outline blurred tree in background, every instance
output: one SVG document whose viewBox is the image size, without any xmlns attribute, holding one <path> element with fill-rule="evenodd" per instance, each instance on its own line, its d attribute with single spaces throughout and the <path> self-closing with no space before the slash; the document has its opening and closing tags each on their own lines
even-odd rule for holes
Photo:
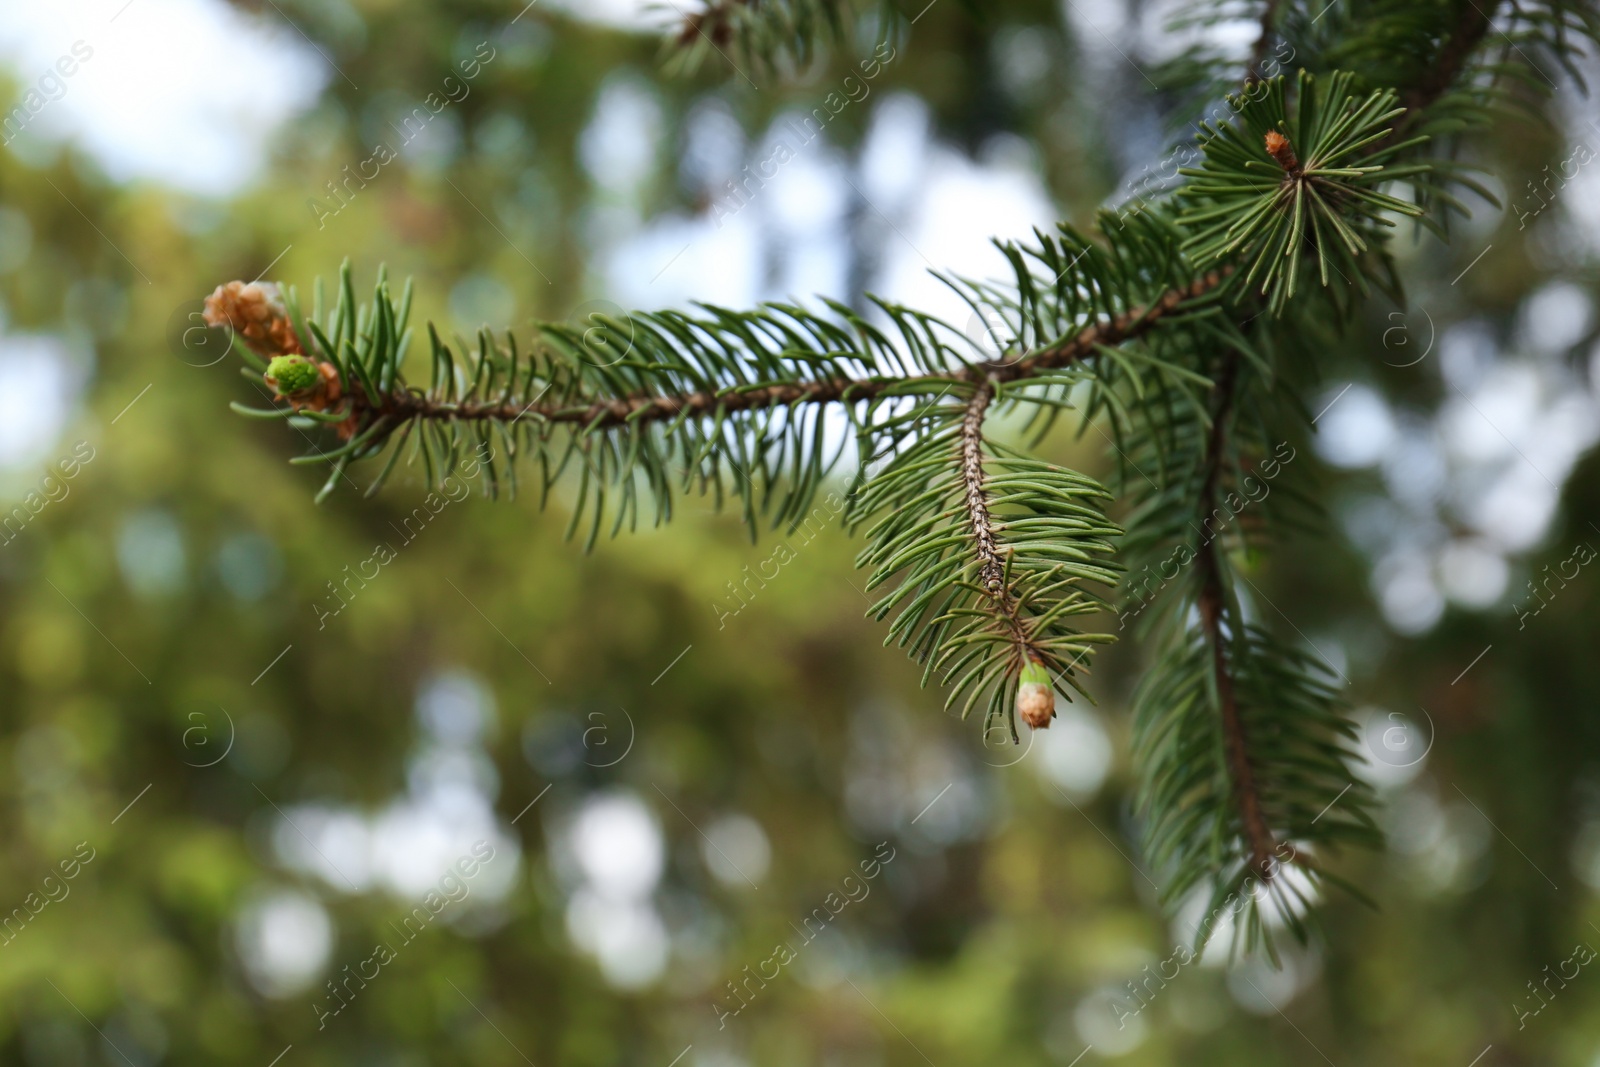
<svg viewBox="0 0 1600 1067">
<path fill-rule="evenodd" d="M 405 470 L 373 501 L 346 487 L 312 507 L 323 474 L 285 465 L 282 426 L 240 422 L 226 404 L 249 395 L 219 337 L 198 328 L 199 295 L 221 278 L 331 276 L 346 253 L 416 280 L 416 316 L 462 331 L 625 307 L 879 291 L 938 310 L 930 266 L 982 277 L 1004 269 L 985 239 L 1091 215 L 1140 185 L 1204 107 L 1171 91 L 1170 7 L 1108 3 L 931 4 L 834 43 L 797 78 L 771 79 L 733 53 L 663 76 L 661 34 L 601 8 L 368 1 L 255 4 L 113 2 L 62 15 L 0 14 L 13 106 L 42 105 L 0 155 L 0 460 L 11 522 L 0 534 L 0 650 L 9 763 L 0 953 L 4 1059 L 27 1064 L 625 1064 L 1290 1063 L 1593 1064 L 1600 1056 L 1594 981 L 1576 945 L 1600 945 L 1600 780 L 1596 777 L 1594 576 L 1581 562 L 1600 534 L 1591 445 L 1598 435 L 1594 104 L 1540 51 L 1526 58 L 1557 87 L 1464 145 L 1505 209 L 1473 198 L 1449 245 L 1428 234 L 1396 242 L 1408 306 L 1373 297 L 1357 326 L 1319 344 L 1320 416 L 1290 469 L 1330 516 L 1251 570 L 1252 582 L 1347 677 L 1389 846 L 1340 867 L 1378 906 L 1330 893 L 1311 948 L 1285 943 L 1282 969 L 1220 953 L 1174 968 L 1200 914 L 1164 919 L 1132 811 L 1128 705 L 1145 663 L 1129 641 L 1098 663 L 1095 708 L 1074 704 L 1023 748 L 950 717 L 869 620 L 850 542 L 830 528 L 732 617 L 728 585 L 773 556 L 731 516 L 686 508 L 672 525 L 580 552 L 532 494 L 491 504 L 475 493 L 415 521 L 426 489 Z M 816 105 L 874 44 L 889 25 L 896 57 L 748 207 L 726 201 L 726 183 L 769 156 L 779 125 Z M 120 64 L 141 52 L 206 105 L 160 170 L 131 167 L 116 146 L 158 141 L 163 112 Z M 365 184 L 341 184 L 398 131 L 430 92 L 452 99 Z M 1284 6 L 1299 39 L 1329 46 L 1360 4 Z M 1105 475 L 1104 440 L 1054 435 L 1043 450 L 1061 463 Z M 405 546 L 344 605 L 333 590 L 385 541 Z M 1194 32 L 1248 54 L 1259 11 Z M 246 133 L 268 148 L 240 174 L 225 166 Z M 81 39 L 93 52 L 70 76 L 54 64 Z"/>
</svg>

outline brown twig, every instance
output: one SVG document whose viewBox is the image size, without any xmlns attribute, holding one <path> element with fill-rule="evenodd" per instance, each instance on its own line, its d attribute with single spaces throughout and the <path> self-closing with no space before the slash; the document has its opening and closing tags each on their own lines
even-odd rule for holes
<svg viewBox="0 0 1600 1067">
<path fill-rule="evenodd" d="M 1449 90 L 1491 28 L 1493 14 L 1499 4 L 1493 0 L 1467 0 L 1455 28 L 1441 45 L 1435 62 L 1428 67 L 1423 77 L 1401 94 L 1399 104 L 1406 109 L 1391 133 L 1374 144 L 1370 151 L 1375 154 L 1390 146 L 1409 132 L 1423 112 Z"/>
<path fill-rule="evenodd" d="M 692 45 L 698 37 L 704 37 L 719 49 L 728 44 L 732 37 L 733 12 L 740 7 L 754 8 L 759 0 L 712 0 L 704 10 L 687 15 L 677 38 L 677 44 L 681 47 Z"/>
<path fill-rule="evenodd" d="M 1033 646 L 1028 625 L 1023 618 L 1018 600 L 1005 585 L 1006 561 L 1001 552 L 989 508 L 983 460 L 983 420 L 995 393 L 994 378 L 985 377 L 979 384 L 968 401 L 962 423 L 959 440 L 960 458 L 965 506 L 973 537 L 974 549 L 980 564 L 979 582 L 994 605 L 1003 626 L 1010 632 L 1019 652 L 1019 667 L 1029 659 L 1040 660 L 1040 654 Z"/>
<path fill-rule="evenodd" d="M 1497 3 L 1480 4 L 1477 0 L 1467 0 L 1461 12 L 1460 20 L 1450 35 L 1443 43 L 1435 59 L 1419 82 L 1401 95 L 1401 103 L 1410 114 L 1423 110 L 1446 92 L 1455 81 L 1477 47 L 1488 33 Z"/>
<path fill-rule="evenodd" d="M 1227 599 L 1221 577 L 1220 545 L 1215 540 L 1201 543 L 1197 558 L 1199 587 L 1198 604 L 1202 630 L 1211 653 L 1213 678 L 1222 724 L 1226 762 L 1240 816 L 1243 835 L 1250 854 L 1250 868 L 1259 871 L 1264 881 L 1271 881 L 1275 868 L 1271 861 L 1278 846 L 1264 812 L 1253 765 L 1250 760 L 1248 738 L 1238 704 L 1233 675 L 1235 666 L 1228 657 L 1228 636 L 1222 631 Z M 1238 351 L 1230 349 L 1215 380 L 1211 430 L 1207 441 L 1204 478 L 1199 496 L 1200 511 L 1208 515 L 1215 509 L 1227 445 L 1227 433 L 1236 400 L 1236 388 L 1240 358 Z M 1237 619 L 1231 621 L 1235 641 L 1239 639 Z"/>
<path fill-rule="evenodd" d="M 1252 48 L 1251 57 L 1245 81 L 1247 87 L 1261 80 L 1261 70 L 1273 32 L 1279 0 L 1266 0 L 1265 6 L 1260 18 L 1260 32 Z"/>
<path fill-rule="evenodd" d="M 967 405 L 960 433 L 961 466 L 966 508 L 980 565 L 979 580 L 991 599 L 1004 608 L 1008 599 L 1004 584 L 1005 565 L 998 551 L 991 517 L 987 505 L 982 456 L 982 433 L 984 416 L 994 394 L 993 380 L 984 379 L 974 391 Z"/>
<path fill-rule="evenodd" d="M 603 400 L 576 407 L 538 404 L 446 402 L 415 392 L 397 392 L 384 397 L 372 411 L 393 416 L 399 424 L 412 418 L 470 421 L 514 421 L 525 417 L 553 423 L 574 423 L 593 428 L 608 428 L 626 424 L 675 418 L 686 411 L 691 417 L 799 404 L 852 403 L 873 399 L 891 391 L 907 395 L 945 390 L 951 380 L 1009 382 L 1056 369 L 1092 354 L 1098 346 L 1119 345 L 1143 335 L 1186 303 L 1212 292 L 1226 277 L 1228 270 L 1212 271 L 1188 285 L 1169 290 L 1148 307 L 1136 308 L 1082 330 L 1069 340 L 1033 352 L 1013 362 L 973 364 L 944 373 L 904 377 L 840 378 L 765 386 L 746 390 L 703 390 L 685 394 L 641 396 Z"/>
</svg>

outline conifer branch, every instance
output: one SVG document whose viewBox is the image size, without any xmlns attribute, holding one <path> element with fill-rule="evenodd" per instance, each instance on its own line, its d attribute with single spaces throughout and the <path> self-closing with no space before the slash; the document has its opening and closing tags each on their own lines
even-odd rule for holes
<svg viewBox="0 0 1600 1067">
<path fill-rule="evenodd" d="M 395 301 L 381 270 L 373 302 L 357 305 L 346 268 L 331 309 L 318 291 L 306 317 L 294 289 L 231 285 L 215 293 L 212 320 L 234 326 L 250 378 L 274 388 L 278 407 L 243 413 L 338 433 L 334 450 L 295 461 L 331 463 L 330 493 L 349 463 L 391 453 L 369 492 L 379 488 L 406 447 L 438 484 L 468 450 L 482 457 L 491 490 L 536 464 L 546 498 L 558 483 L 575 490 L 569 534 L 586 521 L 591 545 L 609 514 L 613 536 L 653 497 L 658 524 L 688 490 L 736 495 L 754 537 L 758 515 L 797 529 L 847 447 L 824 418 L 844 414 L 862 459 L 843 513 L 847 529 L 862 529 L 872 614 L 963 712 L 985 705 L 985 724 L 1048 726 L 1057 697 L 1079 694 L 1091 651 L 1115 638 L 1069 625 L 1102 609 L 1128 558 L 1149 556 L 1173 590 L 1145 620 L 1158 648 L 1135 695 L 1134 748 L 1147 850 L 1170 902 L 1205 884 L 1218 902 L 1245 878 L 1257 878 L 1297 936 L 1310 901 L 1304 885 L 1337 880 L 1301 849 L 1377 842 L 1370 790 L 1351 769 L 1354 731 L 1320 663 L 1244 620 L 1231 556 L 1306 498 L 1289 484 L 1251 497 L 1252 473 L 1294 457 L 1281 428 L 1293 403 L 1274 372 L 1274 343 L 1320 335 L 1318 316 L 1345 317 L 1369 286 L 1394 280 L 1387 244 L 1398 214 L 1439 228 L 1429 209 L 1463 210 L 1450 186 L 1475 188 L 1457 163 L 1420 152 L 1429 135 L 1454 136 L 1485 122 L 1505 65 L 1475 66 L 1499 5 L 1364 0 L 1316 18 L 1283 0 L 1263 0 L 1250 70 L 1224 121 L 1202 124 L 1201 159 L 1169 195 L 1102 219 L 1093 238 L 1064 225 L 1035 244 L 999 244 L 1014 275 L 994 284 L 941 276 L 999 343 L 991 347 L 939 318 L 871 297 L 873 316 L 832 300 L 821 313 L 788 304 L 635 313 L 580 325 L 541 323 L 525 357 L 513 335 L 452 348 L 429 329 L 430 384 L 407 384 L 410 290 Z M 814 55 L 859 7 L 859 0 L 714 0 L 676 34 L 679 59 L 753 56 L 768 70 Z M 1098 482 L 985 436 L 995 412 L 1023 412 L 1029 434 L 1043 434 L 1062 410 L 1108 427 L 1133 478 L 1127 535 L 1104 514 L 1109 494 Z M 1600 18 L 1567 0 L 1527 0 L 1510 28 L 1515 43 L 1544 42 L 1566 63 L 1574 52 L 1565 35 L 1600 36 Z M 1298 77 L 1261 77 L 1267 49 L 1275 38 L 1301 46 Z M 1236 51 L 1223 78 L 1206 54 L 1179 63 L 1208 86 L 1238 84 Z M 1260 908 L 1238 920 L 1246 944 L 1271 941 Z M 1237 7 L 1213 3 L 1210 23 L 1237 18 Z M 1415 204 L 1388 195 L 1398 183 L 1414 190 Z M 1295 863 L 1296 878 L 1274 877 L 1279 862 Z"/>
<path fill-rule="evenodd" d="M 1136 307 L 1094 325 L 1087 326 L 1070 339 L 1029 352 L 1020 358 L 967 365 L 936 373 L 902 376 L 865 376 L 802 381 L 747 388 L 733 386 L 667 395 L 638 395 L 600 400 L 585 404 L 443 401 L 412 390 L 393 390 L 374 404 L 357 397 L 358 406 L 373 418 L 386 416 L 395 427 L 411 419 L 442 421 L 513 422 L 526 418 L 534 421 L 577 424 L 591 431 L 664 420 L 809 405 L 871 401 L 890 393 L 900 397 L 941 393 L 953 382 L 1012 382 L 1053 372 L 1104 349 L 1137 340 L 1187 304 L 1215 290 L 1232 271 L 1227 267 L 1204 273 L 1188 285 L 1171 288 L 1147 307 Z"/>
</svg>

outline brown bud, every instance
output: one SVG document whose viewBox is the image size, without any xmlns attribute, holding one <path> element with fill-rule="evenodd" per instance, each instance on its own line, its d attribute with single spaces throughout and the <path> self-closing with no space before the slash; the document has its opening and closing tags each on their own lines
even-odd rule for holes
<svg viewBox="0 0 1600 1067">
<path fill-rule="evenodd" d="M 1288 137 L 1275 130 L 1270 130 L 1265 135 L 1265 146 L 1268 153 L 1291 175 L 1298 175 L 1301 169 L 1301 165 L 1290 144 Z"/>
<path fill-rule="evenodd" d="M 1054 706 L 1055 702 L 1052 688 L 1047 684 L 1036 682 L 1024 682 L 1019 686 L 1016 701 L 1017 710 L 1024 723 L 1032 729 L 1044 729 L 1048 727 L 1055 713 Z"/>
<path fill-rule="evenodd" d="M 277 285 L 258 282 L 244 283 L 236 280 L 220 286 L 205 300 L 204 319 L 209 325 L 230 327 L 243 338 L 248 346 L 258 354 L 268 357 L 303 353 L 303 349 L 295 333 Z"/>
</svg>

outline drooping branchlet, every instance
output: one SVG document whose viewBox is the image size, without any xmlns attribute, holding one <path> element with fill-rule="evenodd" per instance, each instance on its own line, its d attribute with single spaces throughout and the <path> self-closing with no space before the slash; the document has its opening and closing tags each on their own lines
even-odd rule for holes
<svg viewBox="0 0 1600 1067">
<path fill-rule="evenodd" d="M 1017 598 L 1006 584 L 1007 567 L 1000 551 L 994 519 L 990 512 L 983 459 L 983 420 L 996 391 L 993 379 L 985 379 L 976 389 L 965 410 L 960 437 L 960 454 L 965 506 L 974 548 L 980 564 L 978 579 L 1003 630 L 1018 648 L 1022 659 L 1015 711 L 1032 730 L 1046 728 L 1054 714 L 1054 698 L 1049 674 L 1031 650 L 1030 628 Z"/>
</svg>

